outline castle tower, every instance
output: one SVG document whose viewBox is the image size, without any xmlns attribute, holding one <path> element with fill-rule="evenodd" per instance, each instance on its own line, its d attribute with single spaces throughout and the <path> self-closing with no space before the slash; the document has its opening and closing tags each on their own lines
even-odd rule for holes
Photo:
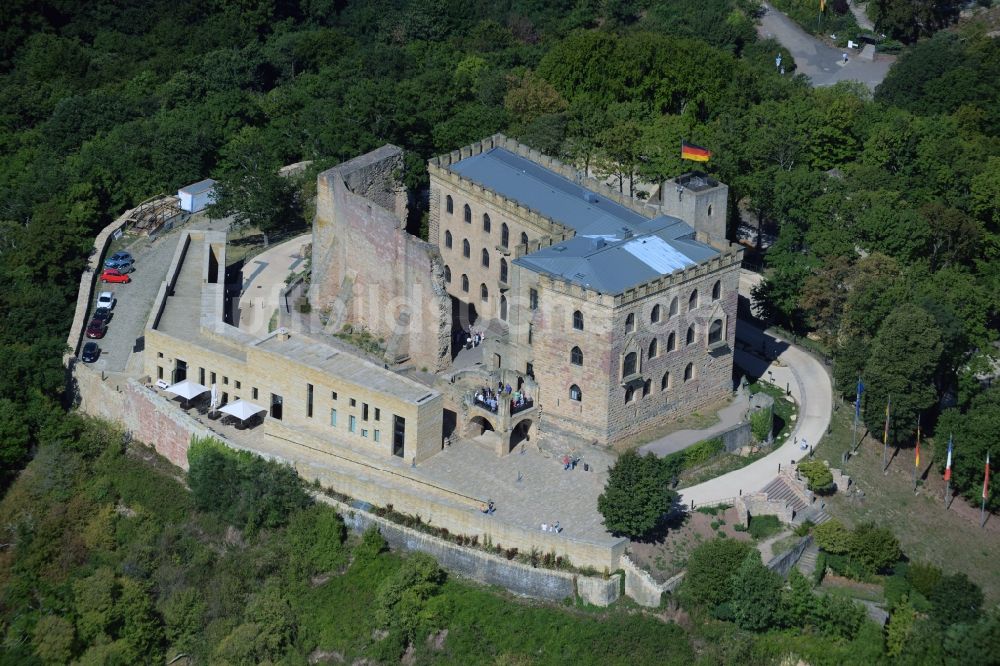
<svg viewBox="0 0 1000 666">
<path fill-rule="evenodd" d="M 696 239 L 710 244 L 719 249 L 725 249 L 729 244 L 726 234 L 727 224 L 728 186 L 701 172 L 689 172 L 675 178 L 662 182 L 660 192 L 660 204 L 662 213 L 680 218 L 696 230 Z"/>
</svg>

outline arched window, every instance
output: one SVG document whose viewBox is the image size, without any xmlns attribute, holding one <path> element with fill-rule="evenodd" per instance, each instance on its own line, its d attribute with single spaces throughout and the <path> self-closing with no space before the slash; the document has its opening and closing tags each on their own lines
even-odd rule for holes
<svg viewBox="0 0 1000 666">
<path fill-rule="evenodd" d="M 693 290 L 689 298 L 688 309 L 692 310 L 698 307 L 698 290 Z"/>
<path fill-rule="evenodd" d="M 481 284 L 480 289 L 480 297 L 483 302 L 488 302 L 488 289 L 485 284 Z"/>
<path fill-rule="evenodd" d="M 670 374 L 668 370 L 663 375 L 661 379 L 661 391 L 667 390 L 670 386 Z"/>
<path fill-rule="evenodd" d="M 651 359 L 656 357 L 658 353 L 658 342 L 656 338 L 651 340 L 649 345 L 647 358 Z"/>
<path fill-rule="evenodd" d="M 658 304 L 653 307 L 651 312 L 650 319 L 651 323 L 659 323 L 661 316 L 661 308 Z"/>
<path fill-rule="evenodd" d="M 470 206 L 466 203 L 463 208 L 464 221 L 467 223 L 471 223 L 472 219 L 472 215 Z"/>
<path fill-rule="evenodd" d="M 576 401 L 578 402 L 582 401 L 582 393 L 579 387 L 575 384 L 570 386 L 569 392 L 569 396 L 572 401 Z"/>
<path fill-rule="evenodd" d="M 468 239 L 463 239 L 463 256 L 467 258 L 471 256 L 471 246 Z"/>
<path fill-rule="evenodd" d="M 637 364 L 637 354 L 634 352 L 630 352 L 624 357 L 622 374 L 623 378 L 636 374 Z"/>
<path fill-rule="evenodd" d="M 501 295 L 500 300 L 500 318 L 506 321 L 507 317 L 507 300 L 505 295 Z"/>
<path fill-rule="evenodd" d="M 676 336 L 674 332 L 670 332 L 667 338 L 667 342 L 666 351 L 669 352 L 676 350 Z"/>
<path fill-rule="evenodd" d="M 693 344 L 695 340 L 695 329 L 694 324 L 688 328 L 686 336 L 686 344 L 689 345 Z"/>
<path fill-rule="evenodd" d="M 709 328 L 708 339 L 708 344 L 714 344 L 722 341 L 724 332 L 722 321 L 717 319 L 713 321 Z"/>
<path fill-rule="evenodd" d="M 445 245 L 448 249 L 453 247 L 453 236 L 450 231 L 446 231 L 445 238 Z"/>
<path fill-rule="evenodd" d="M 632 333 L 635 329 L 635 318 L 633 313 L 629 313 L 626 318 L 625 323 L 625 333 Z"/>
<path fill-rule="evenodd" d="M 651 380 L 647 379 L 643 385 L 642 397 L 648 396 L 651 390 Z"/>
<path fill-rule="evenodd" d="M 483 231 L 487 234 L 491 232 L 491 222 L 490 218 L 488 214 L 484 213 L 483 216 Z"/>
<path fill-rule="evenodd" d="M 528 241 L 528 236 L 526 233 L 522 232 L 520 236 L 520 243 L 523 245 L 527 245 Z"/>
<path fill-rule="evenodd" d="M 446 210 L 448 214 L 452 214 L 454 209 L 454 204 L 452 196 L 447 194 L 446 199 Z"/>
<path fill-rule="evenodd" d="M 467 275 L 463 274 L 461 278 L 461 284 L 463 292 L 469 292 L 469 280 Z"/>
<path fill-rule="evenodd" d="M 509 228 L 506 223 L 502 223 L 501 230 L 501 246 L 505 248 L 509 247 Z"/>
<path fill-rule="evenodd" d="M 501 258 L 500 269 L 500 281 L 505 283 L 508 282 L 508 265 L 505 259 Z"/>
<path fill-rule="evenodd" d="M 693 363 L 689 363 L 685 368 L 684 373 L 684 381 L 688 381 L 694 378 L 695 371 Z"/>
<path fill-rule="evenodd" d="M 713 208 L 712 204 L 709 204 L 707 208 L 707 214 L 710 218 L 712 216 L 713 212 Z"/>
<path fill-rule="evenodd" d="M 576 330 L 584 330 L 584 322 L 583 315 L 581 311 L 578 310 L 573 312 L 573 328 Z"/>
<path fill-rule="evenodd" d="M 712 300 L 715 301 L 719 300 L 721 296 L 721 280 L 717 280 L 713 286 L 712 293 Z"/>
<path fill-rule="evenodd" d="M 578 346 L 574 346 L 571 351 L 571 356 L 570 360 L 573 365 L 582 366 L 583 364 L 583 355 L 582 351 Z"/>
<path fill-rule="evenodd" d="M 452 279 L 450 267 L 446 265 L 444 268 L 444 275 L 446 282 L 450 283 Z"/>
<path fill-rule="evenodd" d="M 634 390 L 631 386 L 626 389 L 624 398 L 624 402 L 627 404 L 634 400 Z"/>
<path fill-rule="evenodd" d="M 487 249 L 483 248 L 481 254 L 481 262 L 483 267 L 488 268 L 490 264 L 489 254 Z"/>
<path fill-rule="evenodd" d="M 669 307 L 669 312 L 668 317 L 672 317 L 677 315 L 679 307 L 678 306 L 678 300 L 675 296 L 672 300 Z"/>
</svg>

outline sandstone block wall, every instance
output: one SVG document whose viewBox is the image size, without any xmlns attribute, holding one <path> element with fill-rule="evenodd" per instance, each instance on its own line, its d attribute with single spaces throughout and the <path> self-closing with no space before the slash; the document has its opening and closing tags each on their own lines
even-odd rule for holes
<svg viewBox="0 0 1000 666">
<path fill-rule="evenodd" d="M 444 265 L 435 247 L 407 233 L 405 229 L 405 197 L 397 178 L 403 167 L 402 150 L 394 146 L 384 147 L 321 173 L 318 178 L 317 211 L 313 226 L 313 271 L 310 297 L 315 308 L 334 308 L 331 320 L 364 327 L 385 341 L 390 361 L 410 360 L 414 366 L 434 371 L 444 370 L 449 360 L 451 304 L 444 283 Z"/>
</svg>

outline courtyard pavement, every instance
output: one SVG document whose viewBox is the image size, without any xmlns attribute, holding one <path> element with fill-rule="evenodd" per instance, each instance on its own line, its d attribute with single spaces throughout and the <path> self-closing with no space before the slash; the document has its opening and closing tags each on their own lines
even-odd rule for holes
<svg viewBox="0 0 1000 666">
<path fill-rule="evenodd" d="M 285 280 L 291 272 L 301 270 L 306 260 L 301 251 L 303 246 L 311 241 L 311 231 L 276 245 L 249 259 L 242 269 L 242 290 L 239 302 L 239 328 L 247 333 L 261 337 L 268 334 L 268 328 L 271 317 L 278 307 L 281 293 L 285 286 Z"/>
<path fill-rule="evenodd" d="M 765 2 L 763 6 L 764 14 L 759 18 L 758 33 L 762 38 L 773 38 L 783 45 L 792 55 L 797 66 L 797 72 L 806 75 L 815 87 L 830 86 L 840 81 L 859 81 L 873 91 L 884 79 L 895 60 L 893 56 L 877 55 L 873 61 L 861 59 L 857 50 L 850 51 L 848 62 L 844 63 L 842 57 L 845 50 L 837 49 L 810 35 L 788 17 Z"/>
</svg>

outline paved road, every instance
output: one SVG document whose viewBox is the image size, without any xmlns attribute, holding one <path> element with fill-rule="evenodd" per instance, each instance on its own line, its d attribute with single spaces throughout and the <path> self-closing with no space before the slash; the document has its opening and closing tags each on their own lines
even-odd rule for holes
<svg viewBox="0 0 1000 666">
<path fill-rule="evenodd" d="M 862 60 L 856 51 L 851 52 L 847 63 L 843 63 L 843 51 L 834 48 L 808 34 L 792 20 L 764 2 L 765 12 L 759 21 L 758 34 L 762 37 L 775 39 L 790 52 L 796 63 L 798 72 L 807 76 L 815 87 L 829 86 L 841 81 L 860 81 L 873 91 L 883 80 L 896 58 L 889 56 L 877 56 L 874 61 Z"/>
<path fill-rule="evenodd" d="M 769 379 L 779 386 L 787 385 L 799 406 L 799 416 L 791 437 L 771 454 L 743 468 L 681 491 L 681 501 L 688 504 L 702 505 L 738 496 L 741 491 L 745 493 L 759 491 L 773 479 L 778 470 L 779 463 L 784 465 L 804 457 L 809 453 L 799 449 L 793 440 L 805 440 L 815 446 L 826 432 L 830 421 L 833 401 L 831 381 L 823 364 L 800 348 L 793 346 L 742 321 L 737 326 L 737 337 L 754 349 L 759 349 L 762 343 L 766 344 L 769 358 L 779 351 L 777 361 L 768 361 L 758 355 L 741 350 L 736 351 L 736 362 L 748 371 L 762 374 L 771 373 Z"/>
</svg>

